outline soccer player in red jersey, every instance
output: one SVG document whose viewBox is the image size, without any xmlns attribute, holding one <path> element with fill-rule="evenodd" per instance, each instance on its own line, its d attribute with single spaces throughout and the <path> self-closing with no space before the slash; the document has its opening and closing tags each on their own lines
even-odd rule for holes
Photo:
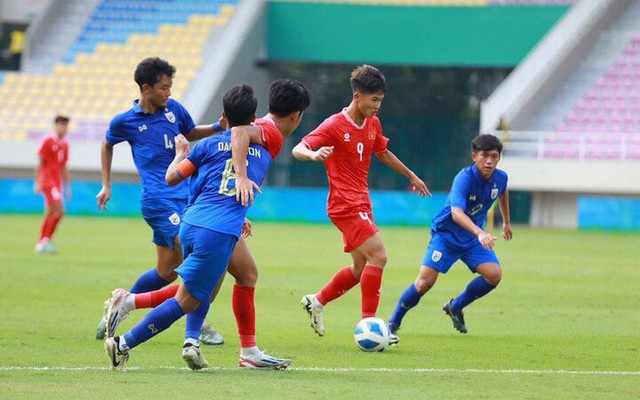
<svg viewBox="0 0 640 400">
<path fill-rule="evenodd" d="M 329 185 L 327 208 L 329 218 L 343 234 L 344 251 L 351 254 L 354 263 L 343 268 L 317 293 L 304 296 L 301 301 L 311 320 L 311 325 L 319 336 L 324 336 L 323 311 L 325 305 L 341 296 L 360 282 L 361 291 L 361 318 L 374 317 L 378 308 L 383 270 L 387 261 L 386 251 L 373 218 L 371 201 L 367 182 L 372 153 L 384 164 L 408 178 L 414 191 L 423 197 L 430 193 L 425 183 L 396 157 L 387 147 L 388 140 L 383 134 L 380 121 L 376 115 L 380 109 L 386 90 L 385 76 L 377 68 L 367 65 L 363 65 L 353 69 L 350 80 L 353 92 L 352 100 L 349 106 L 328 118 L 293 148 L 292 153 L 296 159 L 304 161 L 323 161 L 326 167 Z"/>
<path fill-rule="evenodd" d="M 65 198 L 70 199 L 71 195 L 70 182 L 66 165 L 68 160 L 69 145 L 64 137 L 68 133 L 69 116 L 57 115 L 54 120 L 54 133 L 44 137 L 37 152 L 39 161 L 35 169 L 34 192 L 43 196 L 45 200 L 45 210 L 40 232 L 39 240 L 35 247 L 36 253 L 55 253 L 55 248 L 51 239 L 65 211 L 63 202 Z M 63 185 L 66 190 L 66 196 L 63 196 Z"/>
</svg>

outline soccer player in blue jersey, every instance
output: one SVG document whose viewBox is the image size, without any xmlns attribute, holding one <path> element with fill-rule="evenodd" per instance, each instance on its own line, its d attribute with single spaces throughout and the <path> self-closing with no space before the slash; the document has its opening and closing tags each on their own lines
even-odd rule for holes
<svg viewBox="0 0 640 400">
<path fill-rule="evenodd" d="M 183 357 L 192 369 L 199 369 L 208 366 L 199 349 L 198 331 L 190 331 L 190 327 L 201 326 L 209 307 L 212 293 L 224 274 L 243 227 L 248 207 L 236 199 L 236 174 L 232 157 L 232 135 L 230 130 L 222 134 L 204 139 L 195 145 L 189 153 L 188 141 L 182 136 L 176 137 L 176 155 L 166 172 L 165 181 L 170 185 L 176 185 L 191 176 L 191 200 L 184 214 L 180 230 L 180 241 L 186 260 L 175 270 L 183 279 L 175 296 L 150 311 L 144 320 L 123 336 L 110 338 L 105 341 L 105 348 L 113 370 L 121 370 L 129 357 L 129 350 L 150 339 L 167 328 L 187 313 L 187 324 L 186 339 L 183 348 Z M 257 103 L 252 90 L 248 85 L 234 87 L 225 93 L 223 100 L 224 116 L 230 127 L 249 124 L 254 120 Z M 245 163 L 238 173 L 251 182 L 252 187 L 257 188 L 262 182 L 273 160 L 269 147 L 270 141 L 266 141 L 265 146 L 254 144 L 246 147 Z M 290 360 L 274 359 L 274 368 L 283 369 L 289 365 Z"/>
<path fill-rule="evenodd" d="M 140 90 L 140 98 L 135 100 L 131 109 L 114 117 L 110 123 L 101 151 L 102 177 L 102 188 L 96 197 L 99 210 L 103 211 L 111 197 L 111 167 L 113 155 L 113 145 L 126 141 L 131 146 L 132 156 L 141 180 L 142 188 L 141 211 L 145 220 L 153 230 L 153 241 L 157 250 L 157 265 L 141 275 L 129 290 L 135 294 L 159 289 L 176 279 L 177 275 L 174 270 L 184 260 L 178 237 L 179 226 L 188 198 L 188 182 L 169 187 L 164 180 L 166 170 L 176 154 L 174 142 L 176 136 L 183 134 L 189 140 L 197 140 L 216 133 L 212 125 L 204 125 L 196 126 L 191 116 L 179 102 L 170 98 L 173 79 L 176 69 L 166 61 L 157 57 L 145 59 L 138 64 L 133 77 Z M 208 333 L 210 337 L 204 337 L 204 342 L 210 344 L 219 344 L 224 340 L 208 326 L 204 326 L 204 333 Z M 106 319 L 103 317 L 96 334 L 96 339 L 104 339 Z"/>
<path fill-rule="evenodd" d="M 467 332 L 463 312 L 463 308 L 492 291 L 500 283 L 502 272 L 499 261 L 493 249 L 497 238 L 484 230 L 488 211 L 497 198 L 503 221 L 502 237 L 506 240 L 512 239 L 509 209 L 509 197 L 507 187 L 507 173 L 496 168 L 500 160 L 503 145 L 497 137 L 483 133 L 472 140 L 472 165 L 461 170 L 454 179 L 451 190 L 444 207 L 433 219 L 431 229 L 431 238 L 416 280 L 404 291 L 389 321 L 390 332 L 396 334 L 406 313 L 418 304 L 421 298 L 435 283 L 440 273 L 446 273 L 457 260 L 461 259 L 473 273 L 479 274 L 468 285 L 462 293 L 444 304 L 443 311 L 451 318 L 454 328 L 463 333 Z"/>
<path fill-rule="evenodd" d="M 262 118 L 256 119 L 253 124 L 240 126 L 232 128 L 232 142 L 239 149 L 233 148 L 233 154 L 238 156 L 236 162 L 236 197 L 244 204 L 252 203 L 255 185 L 246 177 L 246 159 L 249 143 L 257 143 L 268 149 L 274 160 L 279 155 L 285 139 L 300 125 L 305 109 L 310 105 L 310 93 L 301 83 L 290 79 L 275 79 L 270 86 L 268 113 Z M 227 272 L 235 278 L 232 294 L 232 306 L 237 325 L 240 345 L 239 367 L 250 369 L 270 369 L 291 361 L 276 359 L 261 352 L 257 346 L 256 333 L 255 292 L 258 275 L 257 265 L 244 238 L 251 234 L 251 223 L 247 220 L 230 260 Z M 153 308 L 176 294 L 179 285 L 171 285 L 153 292 L 132 294 L 123 289 L 114 290 L 108 306 L 107 317 L 110 337 L 114 333 L 121 321 L 142 303 L 147 308 Z M 185 349 L 189 354 L 185 358 L 190 366 L 202 364 L 192 360 L 196 350 Z M 194 324 L 198 322 L 191 319 Z"/>
</svg>

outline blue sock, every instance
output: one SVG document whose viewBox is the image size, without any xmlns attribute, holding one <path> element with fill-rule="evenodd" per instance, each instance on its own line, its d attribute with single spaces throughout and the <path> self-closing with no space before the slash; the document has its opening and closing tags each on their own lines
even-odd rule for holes
<svg viewBox="0 0 640 400">
<path fill-rule="evenodd" d="M 153 268 L 141 275 L 136 281 L 132 287 L 129 291 L 132 293 L 143 293 L 159 289 L 165 286 L 170 283 L 161 278 L 158 273 L 156 268 Z"/>
<path fill-rule="evenodd" d="M 185 314 L 175 298 L 170 298 L 149 312 L 142 321 L 131 330 L 124 335 L 124 337 L 129 348 L 133 348 L 149 339 L 170 327 L 173 323 L 179 319 Z"/>
<path fill-rule="evenodd" d="M 419 302 L 423 294 L 418 293 L 414 284 L 412 283 L 404 292 L 398 301 L 397 305 L 392 315 L 389 320 L 389 323 L 393 323 L 398 327 L 400 326 L 405 315 L 410 309 L 416 306 Z"/>
<path fill-rule="evenodd" d="M 452 301 L 452 308 L 456 310 L 461 310 L 469 304 L 479 298 L 484 296 L 495 288 L 495 286 L 490 285 L 482 276 L 478 276 L 471 281 L 468 285 L 466 289 Z"/>
<path fill-rule="evenodd" d="M 210 302 L 201 302 L 199 306 L 194 310 L 187 314 L 186 320 L 186 324 L 185 339 L 189 339 L 189 338 L 197 340 L 199 339 L 200 332 L 204 323 L 205 318 L 209 310 L 210 306 Z"/>
</svg>

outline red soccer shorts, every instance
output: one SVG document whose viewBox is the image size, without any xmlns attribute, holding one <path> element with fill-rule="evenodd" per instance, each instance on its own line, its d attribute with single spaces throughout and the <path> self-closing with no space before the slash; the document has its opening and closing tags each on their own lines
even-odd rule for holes
<svg viewBox="0 0 640 400">
<path fill-rule="evenodd" d="M 45 203 L 47 207 L 51 207 L 54 204 L 62 201 L 62 194 L 60 188 L 56 187 L 45 187 L 47 188 L 42 188 L 42 195 L 43 195 L 45 199 Z"/>
<path fill-rule="evenodd" d="M 329 217 L 333 223 L 343 234 L 344 252 L 350 252 L 357 248 L 365 241 L 379 231 L 374 222 L 371 213 L 365 212 L 355 212 L 347 216 Z"/>
</svg>

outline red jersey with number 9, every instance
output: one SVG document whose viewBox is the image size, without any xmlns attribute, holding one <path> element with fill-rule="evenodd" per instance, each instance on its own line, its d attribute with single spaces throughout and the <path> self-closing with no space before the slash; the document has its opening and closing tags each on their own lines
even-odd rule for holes
<svg viewBox="0 0 640 400">
<path fill-rule="evenodd" d="M 329 195 L 327 203 L 328 216 L 343 216 L 358 211 L 365 211 L 371 213 L 371 203 L 368 185 L 368 176 L 372 154 L 382 152 L 387 149 L 388 138 L 383 135 L 380 120 L 376 117 L 366 118 L 362 125 L 358 126 L 348 115 L 345 108 L 341 112 L 331 116 L 321 123 L 318 127 L 302 139 L 313 151 L 324 146 L 334 146 L 333 154 L 325 160 L 329 186 Z"/>
<path fill-rule="evenodd" d="M 62 188 L 62 172 L 68 160 L 68 154 L 69 148 L 68 143 L 64 138 L 60 140 L 56 134 L 50 134 L 43 139 L 38 150 L 38 155 L 42 161 L 39 177 L 39 183 L 42 188 L 49 188 L 53 187 Z"/>
</svg>

